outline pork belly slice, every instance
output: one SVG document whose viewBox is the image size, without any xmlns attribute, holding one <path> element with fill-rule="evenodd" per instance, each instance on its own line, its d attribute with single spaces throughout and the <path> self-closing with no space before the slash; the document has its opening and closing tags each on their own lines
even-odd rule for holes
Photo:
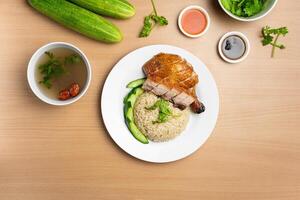
<svg viewBox="0 0 300 200">
<path fill-rule="evenodd" d="M 179 105 L 186 106 L 184 107 L 188 106 L 195 101 L 194 97 L 193 97 L 188 94 L 184 92 L 181 92 L 180 94 L 176 96 L 172 99 L 174 103 L 174 104 Z"/>
<path fill-rule="evenodd" d="M 153 92 L 155 95 L 160 96 L 161 96 L 167 93 L 170 89 L 164 85 L 163 84 L 159 84 L 150 91 Z"/>
<path fill-rule="evenodd" d="M 149 91 L 153 93 L 158 96 L 161 96 L 165 94 L 171 90 L 166 86 L 163 84 L 161 84 L 151 80 L 152 79 L 147 78 L 147 79 L 144 83 L 142 87 L 144 90 Z M 177 92 L 176 94 L 178 94 Z"/>
<path fill-rule="evenodd" d="M 153 89 L 157 86 L 158 86 L 159 83 L 157 83 L 153 81 L 148 78 L 147 78 L 142 87 L 143 89 L 147 91 L 151 91 Z"/>
<path fill-rule="evenodd" d="M 192 96 L 188 95 L 187 96 L 183 101 L 183 105 L 186 106 L 190 106 L 195 100 L 196 99 Z"/>
<path fill-rule="evenodd" d="M 169 101 L 173 99 L 173 98 L 179 94 L 180 94 L 180 91 L 174 88 L 173 88 L 170 90 L 162 96 L 163 98 Z"/>
<path fill-rule="evenodd" d="M 196 99 L 192 96 L 186 93 L 174 88 L 170 89 L 166 86 L 164 84 L 160 84 L 153 81 L 148 78 L 145 82 L 142 87 L 144 90 L 149 91 L 153 93 L 158 96 L 160 96 L 164 99 L 170 101 L 172 101 L 175 105 L 182 109 L 184 109 L 192 104 L 195 100 Z"/>
</svg>

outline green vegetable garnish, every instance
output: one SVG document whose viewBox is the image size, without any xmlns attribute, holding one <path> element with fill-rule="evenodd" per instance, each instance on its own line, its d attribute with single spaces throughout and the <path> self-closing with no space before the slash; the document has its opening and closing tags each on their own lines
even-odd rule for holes
<svg viewBox="0 0 300 200">
<path fill-rule="evenodd" d="M 284 49 L 286 47 L 282 44 L 278 44 L 277 42 L 280 35 L 285 36 L 288 32 L 288 31 L 287 27 L 273 28 L 273 29 L 268 26 L 267 26 L 263 28 L 262 29 L 262 34 L 263 40 L 261 41 L 263 46 L 270 45 L 272 45 L 272 50 L 271 57 L 274 57 L 274 55 L 276 47 L 280 49 Z"/>
<path fill-rule="evenodd" d="M 153 105 L 149 107 L 146 107 L 147 110 L 154 110 L 158 108 L 159 110 L 159 114 L 157 120 L 153 121 L 153 123 L 163 123 L 167 121 L 168 121 L 169 117 L 173 116 L 172 111 L 169 106 L 169 102 L 163 99 L 158 99 Z"/>
<path fill-rule="evenodd" d="M 39 68 L 40 72 L 43 76 L 43 80 L 39 81 L 39 82 L 49 89 L 52 87 L 52 80 L 66 73 L 65 65 L 78 63 L 82 59 L 75 54 L 65 57 L 64 62 L 62 62 L 57 58 L 56 58 L 52 52 L 45 51 L 47 52 L 44 53 L 48 56 L 49 60 L 46 63 L 39 65 L 38 70 Z"/>
<path fill-rule="evenodd" d="M 236 15 L 240 17 L 250 17 L 262 11 L 266 6 L 269 1 L 270 0 L 222 0 L 221 2 L 225 9 Z"/>
<path fill-rule="evenodd" d="M 70 64 L 75 64 L 80 62 L 81 60 L 79 56 L 75 54 L 72 54 L 72 55 L 65 57 L 64 62 L 65 65 Z"/>
<path fill-rule="evenodd" d="M 152 5 L 153 9 L 152 13 L 144 18 L 144 24 L 142 29 L 139 35 L 139 37 L 148 37 L 150 34 L 155 25 L 158 25 L 163 26 L 168 25 L 168 20 L 163 16 L 159 16 L 157 13 L 156 6 L 155 8 L 154 0 L 151 0 Z"/>
</svg>

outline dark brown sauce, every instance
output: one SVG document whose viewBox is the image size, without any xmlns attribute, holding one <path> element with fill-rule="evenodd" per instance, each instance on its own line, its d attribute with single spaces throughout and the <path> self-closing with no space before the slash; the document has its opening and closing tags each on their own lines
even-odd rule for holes
<svg viewBox="0 0 300 200">
<path fill-rule="evenodd" d="M 225 56 L 230 59 L 232 60 L 236 60 L 239 59 L 245 54 L 246 50 L 246 45 L 244 40 L 240 37 L 236 35 L 231 35 L 224 39 L 223 43 L 222 44 L 222 51 L 224 55 Z"/>
</svg>

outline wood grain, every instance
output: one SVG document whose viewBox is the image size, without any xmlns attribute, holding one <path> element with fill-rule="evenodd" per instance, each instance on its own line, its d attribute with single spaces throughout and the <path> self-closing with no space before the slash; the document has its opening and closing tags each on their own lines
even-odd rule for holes
<svg viewBox="0 0 300 200">
<path fill-rule="evenodd" d="M 0 199 L 4 200 L 117 199 L 192 199 L 219 200 L 223 199 L 238 200 L 300 200 L 300 54 L 299 48 L 300 1 L 280 1 L 270 15 L 256 22 L 244 23 L 233 20 L 224 14 L 215 0 L 200 1 L 196 0 L 175 1 L 169 0 L 157 1 L 159 13 L 167 17 L 171 23 L 166 27 L 155 29 L 149 38 L 137 38 L 145 14 L 151 11 L 150 1 L 131 0 L 138 10 L 134 18 L 124 21 L 113 20 L 122 30 L 125 38 L 123 42 L 113 45 L 106 45 L 87 38 L 68 30 L 39 14 L 29 7 L 25 1 L 7 1 L 0 3 L 0 69 Z M 204 61 L 211 71 L 218 85 L 221 103 L 220 115 L 214 132 L 205 145 L 190 157 L 177 162 L 166 164 L 153 164 L 140 161 L 129 156 L 117 147 L 105 131 L 99 108 L 100 95 L 105 78 L 113 66 L 119 59 L 130 51 L 145 45 L 162 43 L 174 45 L 187 49 Z M 90 89 L 85 97 L 73 105 L 61 108 L 46 105 L 34 97 L 27 85 L 26 78 L 27 64 L 33 52 L 42 45 L 54 41 L 66 41 L 74 44 L 83 50 L 90 60 L 93 68 L 93 77 Z M 212 23 L 208 33 L 199 39 L 190 39 L 185 37 L 178 31 L 176 23 L 178 12 L 186 5 L 197 4 L 207 9 L 211 17 Z M 218 40 L 225 32 L 234 30 L 242 31 L 249 37 L 252 49 L 248 58 L 240 64 L 232 65 L 224 63 L 215 52 Z M 284 50 L 277 51 L 274 59 L 270 58 L 271 49 L 260 45 L 259 31 L 263 25 L 278 26 L 287 26 L 291 32 L 285 37 L 279 39 L 288 47 Z"/>
</svg>

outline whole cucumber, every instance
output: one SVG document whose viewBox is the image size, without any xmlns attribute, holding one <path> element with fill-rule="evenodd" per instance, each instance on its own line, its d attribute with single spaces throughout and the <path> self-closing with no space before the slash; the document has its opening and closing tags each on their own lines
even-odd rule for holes
<svg viewBox="0 0 300 200">
<path fill-rule="evenodd" d="M 103 15 L 115 18 L 122 19 L 126 19 L 131 17 L 135 15 L 135 8 L 128 1 L 124 0 L 67 0 L 76 4 L 93 12 Z"/>
<path fill-rule="evenodd" d="M 34 8 L 43 14 L 47 16 L 61 24 L 71 29 L 89 37 L 97 40 L 109 43 L 114 43 L 118 42 L 122 40 L 122 35 L 119 29 L 113 24 L 109 21 L 94 13 L 84 9 L 67 1 L 63 0 L 28 0 L 28 3 Z"/>
</svg>

